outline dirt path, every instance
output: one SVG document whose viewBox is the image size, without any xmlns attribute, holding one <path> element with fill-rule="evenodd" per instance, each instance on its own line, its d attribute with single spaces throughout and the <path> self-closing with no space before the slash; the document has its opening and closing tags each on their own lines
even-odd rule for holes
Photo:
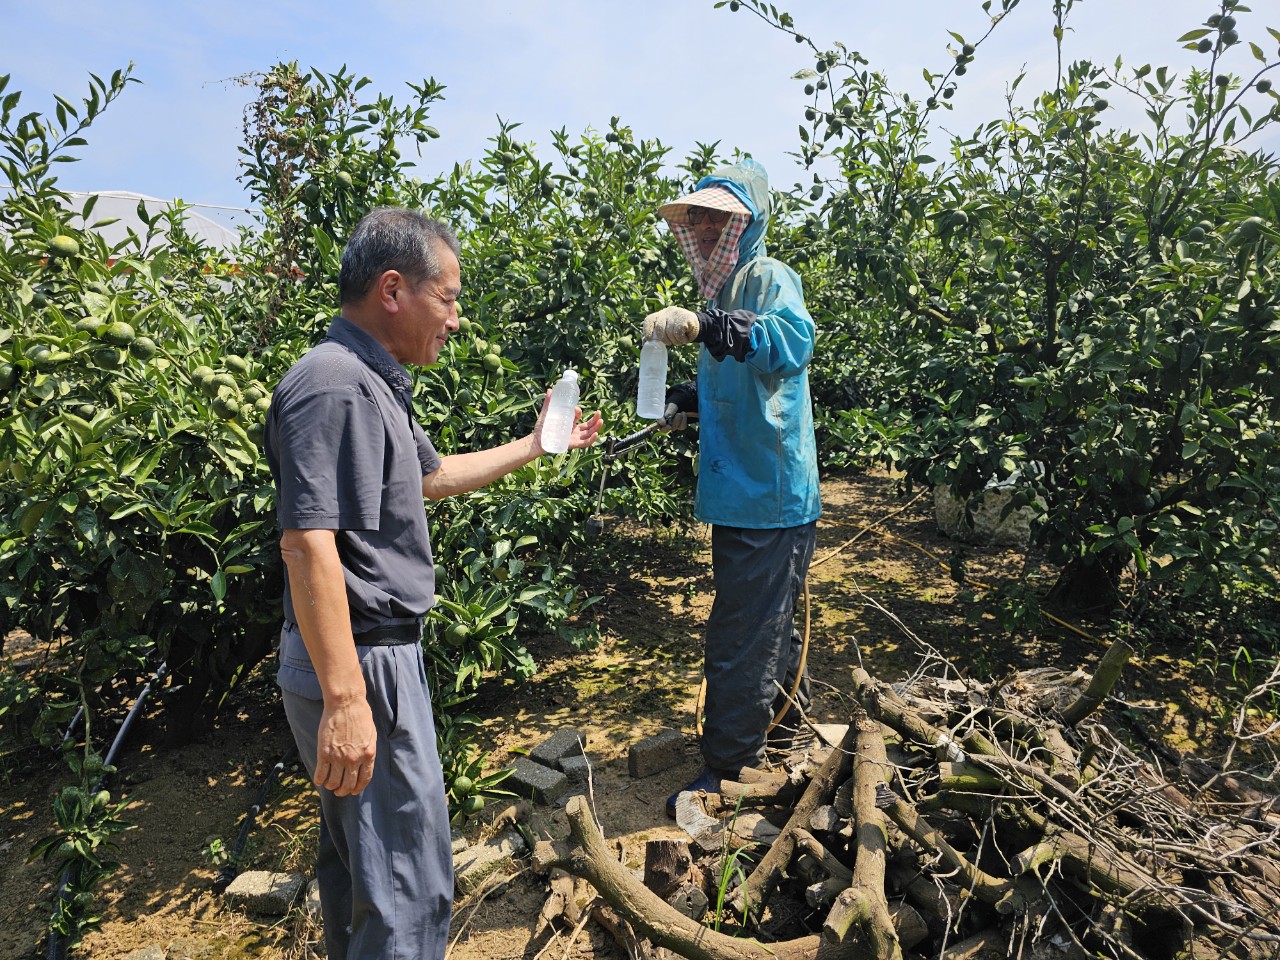
<svg viewBox="0 0 1280 960">
<path fill-rule="evenodd" d="M 619 574 L 587 573 L 588 587 L 604 597 L 593 609 L 604 639 L 592 652 L 576 652 L 557 642 L 531 649 L 541 666 L 538 676 L 523 686 L 493 683 L 474 706 L 495 764 L 503 764 L 565 726 L 585 732 L 598 814 L 608 836 L 622 839 L 630 865 L 641 866 L 644 841 L 675 833 L 662 808 L 666 797 L 696 774 L 699 764 L 692 720 L 700 673 L 702 625 L 710 605 L 711 583 L 705 536 L 649 535 L 633 542 L 618 528 L 605 533 L 628 558 Z M 84 956 L 116 960 L 143 946 L 160 945 L 171 959 L 305 958 L 319 931 L 301 915 L 267 925 L 221 908 L 209 890 L 217 870 L 207 855 L 214 839 L 229 845 L 266 772 L 286 750 L 289 736 L 265 666 L 204 744 L 169 754 L 147 748 L 121 761 L 122 790 L 130 801 L 124 816 L 140 828 L 123 836 L 122 869 L 111 879 L 100 930 L 85 939 Z M 825 515 L 810 576 L 811 618 L 810 669 L 815 682 L 815 720 L 841 722 L 850 669 L 860 662 L 885 679 L 896 678 L 919 663 L 920 643 L 931 645 L 983 678 L 1039 663 L 1071 667 L 1096 657 L 1100 648 L 1062 630 L 1010 640 L 990 623 L 969 624 L 946 569 L 924 551 L 944 561 L 955 546 L 935 531 L 929 497 L 901 500 L 883 475 L 824 481 Z M 30 845 L 47 830 L 49 803 L 57 783 L 57 770 L 0 787 L 0 960 L 33 957 L 47 910 L 30 906 L 54 894 L 48 867 L 23 862 Z M 543 881 L 525 870 L 498 896 L 458 904 L 451 960 L 500 960 L 535 956 L 548 942 L 531 938 L 544 894 Z M 315 837 L 315 807 L 309 786 L 295 768 L 286 775 L 249 846 L 249 868 L 309 869 Z M 633 782 L 627 775 L 628 745 L 665 728 L 688 733 L 685 762 L 650 778 Z M 1024 559 L 1016 550 L 969 550 L 968 569 L 972 577 L 993 582 L 1018 570 Z M 589 927 L 573 946 L 559 942 L 544 956 L 622 957 L 617 948 Z M 541 835 L 565 836 L 564 811 L 537 808 L 533 829 Z M 874 523 L 883 533 L 862 531 Z"/>
</svg>

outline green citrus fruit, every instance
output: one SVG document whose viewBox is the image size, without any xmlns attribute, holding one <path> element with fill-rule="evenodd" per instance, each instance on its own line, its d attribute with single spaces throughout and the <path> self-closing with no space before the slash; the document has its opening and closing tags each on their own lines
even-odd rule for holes
<svg viewBox="0 0 1280 960">
<path fill-rule="evenodd" d="M 74 414 L 84 420 L 89 421 L 93 419 L 97 411 L 95 405 L 86 403 L 75 406 Z"/>
<path fill-rule="evenodd" d="M 339 171 L 336 175 L 336 179 L 341 186 L 348 188 L 353 187 L 353 180 L 351 174 L 346 171 Z"/>
<path fill-rule="evenodd" d="M 482 362 L 485 370 L 491 373 L 495 373 L 501 370 L 501 359 L 497 353 L 487 353 L 484 357 Z"/>
<path fill-rule="evenodd" d="M 233 418 L 239 414 L 240 408 L 239 404 L 232 398 L 220 396 L 213 400 L 212 406 L 215 413 L 227 419 Z"/>
<path fill-rule="evenodd" d="M 465 644 L 470 634 L 470 628 L 465 624 L 455 622 L 448 627 L 445 632 L 444 638 L 447 644 L 454 647 L 460 647 Z"/>
<path fill-rule="evenodd" d="M 94 362 L 99 366 L 105 369 L 118 369 L 124 362 L 125 354 L 123 351 L 114 347 L 101 347 L 94 351 L 93 356 Z"/>
<path fill-rule="evenodd" d="M 210 374 L 199 379 L 198 383 L 201 391 L 204 395 L 210 399 L 215 398 L 218 394 L 218 383 L 216 382 L 215 375 Z"/>
<path fill-rule="evenodd" d="M 483 797 L 476 795 L 472 795 L 465 798 L 460 805 L 460 808 L 465 815 L 470 816 L 480 812 L 486 803 Z"/>
<path fill-rule="evenodd" d="M 102 335 L 103 339 L 116 346 L 129 346 L 135 339 L 136 335 L 132 326 L 122 321 L 116 321 L 107 326 Z"/>
<path fill-rule="evenodd" d="M 260 422 L 256 422 L 246 427 L 246 434 L 255 444 L 259 444 L 263 441 L 265 433 L 265 425 Z"/>
<path fill-rule="evenodd" d="M 79 332 L 87 332 L 96 335 L 101 325 L 99 321 L 91 317 L 86 317 L 75 322 L 74 329 Z"/>
<path fill-rule="evenodd" d="M 1268 93 L 1272 87 L 1272 82 L 1268 79 L 1263 79 L 1258 81 L 1254 88 L 1258 93 L 1263 94 Z"/>
<path fill-rule="evenodd" d="M 464 317 L 458 318 L 459 332 L 465 334 L 469 334 L 473 332 L 474 328 L 472 321 Z"/>
<path fill-rule="evenodd" d="M 198 382 L 202 380 L 206 377 L 212 376 L 214 373 L 213 369 L 205 365 L 200 365 L 191 371 L 192 380 Z"/>
<path fill-rule="evenodd" d="M 262 397 L 254 401 L 254 408 L 257 413 L 264 416 L 267 414 L 270 408 L 270 397 Z"/>
<path fill-rule="evenodd" d="M 474 790 L 474 783 L 472 779 L 466 776 L 459 776 L 453 781 L 452 788 L 456 796 L 461 797 L 469 796 Z"/>
<path fill-rule="evenodd" d="M 17 367 L 11 364 L 6 362 L 0 364 L 0 392 L 7 392 L 13 388 L 17 381 L 18 377 Z"/>
<path fill-rule="evenodd" d="M 41 344 L 35 344 L 26 348 L 24 355 L 38 368 L 42 368 L 50 363 L 52 355 L 52 351 L 47 345 Z"/>
<path fill-rule="evenodd" d="M 49 242 L 48 251 L 51 256 L 59 258 L 67 258 L 77 256 L 80 251 L 79 242 L 71 236 L 59 234 Z"/>
<path fill-rule="evenodd" d="M 150 359 L 156 355 L 158 348 L 154 341 L 147 337 L 139 337 L 129 344 L 129 350 L 137 359 L 145 361 Z"/>
<path fill-rule="evenodd" d="M 224 368 L 234 374 L 243 375 L 247 374 L 248 370 L 248 363 L 244 358 L 237 355 L 229 354 L 223 357 L 222 361 Z"/>
</svg>

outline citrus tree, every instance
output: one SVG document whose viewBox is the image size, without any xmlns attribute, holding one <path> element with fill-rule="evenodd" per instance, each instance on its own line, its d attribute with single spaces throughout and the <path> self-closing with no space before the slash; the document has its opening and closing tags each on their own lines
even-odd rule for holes
<svg viewBox="0 0 1280 960">
<path fill-rule="evenodd" d="M 103 753 L 113 725 L 145 678 L 164 665 L 163 722 L 176 740 L 202 734 L 233 689 L 269 654 L 279 623 L 280 565 L 272 486 L 259 446 L 272 387 L 293 362 L 322 337 L 336 309 L 340 252 L 357 220 L 376 205 L 418 207 L 459 227 L 466 281 L 461 329 L 436 367 L 417 371 L 413 403 L 442 453 L 489 447 L 531 429 L 546 386 L 568 365 L 582 372 L 585 408 L 599 407 L 619 433 L 632 429 L 637 329 L 644 314 L 693 294 L 676 249 L 655 227 L 654 209 L 715 163 L 714 149 L 701 147 L 672 178 L 659 172 L 667 150 L 613 120 L 604 134 L 553 134 L 546 157 L 503 123 L 484 157 L 428 182 L 413 176 L 408 154 L 438 136 L 426 120 L 443 87 L 431 80 L 411 85 L 407 104 L 367 92 L 367 79 L 277 64 L 259 77 L 247 118 L 241 177 L 261 211 L 259 223 L 232 252 L 207 249 L 185 231 L 181 206 L 159 216 L 138 208 L 146 232 L 108 246 L 89 200 L 77 209 L 57 186 L 54 163 L 74 158 L 91 123 L 131 82 L 128 69 L 93 83 L 80 105 L 58 97 L 52 116 L 18 111 L 21 95 L 4 90 L 0 135 L 9 190 L 0 212 L 0 506 L 8 521 L 0 547 L 0 637 L 24 629 L 49 653 L 37 670 L 0 669 L 0 728 L 8 752 L 37 743 L 62 747 L 76 780 L 55 803 L 56 828 L 37 851 L 66 870 L 51 929 L 73 938 L 92 920 L 92 887 L 110 872 L 111 837 L 125 826 L 104 790 Z M 495 486 L 430 507 L 439 594 L 427 638 L 446 781 L 457 816 L 475 813 L 501 781 L 474 746 L 466 703 L 486 676 L 532 674 L 529 638 L 553 630 L 580 644 L 593 635 L 579 615 L 591 602 L 574 580 L 601 465 L 598 451 L 542 459 Z M 623 466 L 607 506 L 652 520 L 678 517 L 687 506 L 692 458 L 687 443 L 678 457 L 638 455 Z"/>
<path fill-rule="evenodd" d="M 1027 97 L 1012 79 L 1003 116 L 941 144 L 930 123 L 946 111 L 986 39 L 1018 0 L 1004 0 L 994 11 L 989 32 L 971 42 L 957 34 L 946 65 L 923 73 L 931 91 L 922 99 L 899 93 L 859 55 L 841 46 L 815 51 L 814 68 L 797 73 L 807 96 L 800 154 L 818 169 L 834 163 L 839 176 L 815 177 L 809 200 L 821 202 L 798 232 L 811 264 L 806 277 L 825 330 L 815 392 L 828 403 L 836 456 L 858 455 L 901 467 L 911 481 L 947 484 L 968 495 L 995 478 L 1021 477 L 1019 506 L 1039 504 L 1038 541 L 1062 572 L 1053 595 L 1071 603 L 1115 602 L 1122 571 L 1132 569 L 1141 588 L 1175 583 L 1185 593 L 1271 582 L 1280 475 L 1274 441 L 1278 391 L 1277 254 L 1280 219 L 1275 157 L 1249 149 L 1280 120 L 1273 83 L 1280 33 L 1268 27 L 1266 46 L 1242 39 L 1248 9 L 1230 0 L 1180 40 L 1203 59 L 1185 78 L 1159 66 L 1079 62 L 1062 67 L 1055 88 Z M 1111 101 L 1123 97 L 1141 104 L 1148 125 L 1135 131 L 1108 125 Z M 792 19 L 761 3 L 739 5 L 794 34 Z M 1071 3 L 1057 3 L 1055 33 L 1061 50 Z"/>
</svg>

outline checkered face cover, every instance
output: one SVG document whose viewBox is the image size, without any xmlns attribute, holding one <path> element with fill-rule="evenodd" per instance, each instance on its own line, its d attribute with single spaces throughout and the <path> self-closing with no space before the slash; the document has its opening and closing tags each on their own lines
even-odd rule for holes
<svg viewBox="0 0 1280 960">
<path fill-rule="evenodd" d="M 750 221 L 749 215 L 732 212 L 710 257 L 705 261 L 699 251 L 695 228 L 683 223 L 670 223 L 671 228 L 684 255 L 691 267 L 698 284 L 700 293 L 706 299 L 716 299 L 737 264 L 738 258 L 738 243 Z"/>
</svg>

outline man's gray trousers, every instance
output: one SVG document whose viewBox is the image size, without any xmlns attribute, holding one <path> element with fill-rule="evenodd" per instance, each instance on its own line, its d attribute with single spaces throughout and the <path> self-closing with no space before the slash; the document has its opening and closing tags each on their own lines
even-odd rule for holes
<svg viewBox="0 0 1280 960">
<path fill-rule="evenodd" d="M 742 766 L 754 766 L 764 759 L 767 727 L 784 698 L 777 685 L 789 692 L 794 684 L 803 640 L 794 627 L 794 613 L 815 547 L 816 521 L 796 527 L 777 529 L 748 529 L 715 525 L 712 529 L 712 554 L 715 597 L 707 626 L 705 661 L 706 692 L 705 717 L 701 746 L 706 766 L 721 774 L 736 773 Z M 796 697 L 803 708 L 808 706 L 809 686 L 807 670 Z M 799 716 L 793 706 L 787 720 L 796 721 Z"/>
<path fill-rule="evenodd" d="M 422 651 L 418 642 L 389 646 L 357 647 L 378 735 L 372 783 L 358 795 L 341 797 L 319 788 L 321 815 L 317 870 L 329 960 L 440 960 L 446 951 L 453 890 L 453 875 L 449 821 Z M 286 712 L 308 774 L 314 776 L 322 701 L 283 691 Z"/>
</svg>

